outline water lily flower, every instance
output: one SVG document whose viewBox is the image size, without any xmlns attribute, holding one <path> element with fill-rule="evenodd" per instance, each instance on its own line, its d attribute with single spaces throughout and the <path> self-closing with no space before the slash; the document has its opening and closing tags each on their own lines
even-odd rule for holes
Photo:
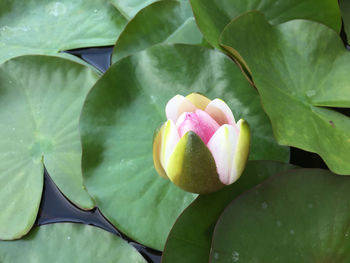
<svg viewBox="0 0 350 263">
<path fill-rule="evenodd" d="M 234 183 L 240 176 L 243 171 L 248 157 L 250 145 L 250 131 L 247 122 L 242 119 L 236 123 L 232 112 L 228 106 L 223 100 L 219 99 L 210 100 L 206 97 L 197 93 L 193 93 L 185 97 L 178 94 L 168 102 L 165 109 L 168 120 L 156 131 L 153 144 L 153 158 L 155 167 L 159 175 L 170 180 L 185 191 L 202 194 L 216 191 L 227 185 Z"/>
</svg>

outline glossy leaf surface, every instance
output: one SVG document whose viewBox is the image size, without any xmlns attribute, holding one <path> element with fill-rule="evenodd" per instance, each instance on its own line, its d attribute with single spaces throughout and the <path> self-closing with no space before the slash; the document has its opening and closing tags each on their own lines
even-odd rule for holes
<svg viewBox="0 0 350 263">
<path fill-rule="evenodd" d="M 166 1 L 158 1 L 148 6 L 139 12 L 128 24 L 123 31 L 118 39 L 113 51 L 112 62 L 115 62 L 121 58 L 131 54 L 145 49 L 153 45 L 161 43 L 176 43 L 197 44 L 201 44 L 202 40 L 202 35 L 196 25 L 189 2 L 186 0 L 177 1 L 171 0 Z"/>
<path fill-rule="evenodd" d="M 0 241 L 0 262 L 25 262 L 29 263 L 64 262 L 88 263 L 103 262 L 118 262 L 122 263 L 126 262 L 141 263 L 147 262 L 133 247 L 119 237 L 111 234 L 103 230 L 96 227 L 85 225 L 66 223 L 52 224 L 36 227 L 23 239 L 14 241 Z"/>
<path fill-rule="evenodd" d="M 223 54 L 199 46 L 181 45 L 160 45 L 121 60 L 114 64 L 101 78 L 89 94 L 84 107 L 81 119 L 81 132 L 83 144 L 83 170 L 89 192 L 95 197 L 99 206 L 105 215 L 121 230 L 134 239 L 148 246 L 162 250 L 167 236 L 176 218 L 192 201 L 196 196 L 181 190 L 167 180 L 156 174 L 152 159 L 152 140 L 155 129 L 166 120 L 165 113 L 165 106 L 169 99 L 178 94 L 186 95 L 196 91 L 202 93 L 213 99 L 217 97 L 225 99 L 238 120 L 242 115 L 250 123 L 252 134 L 251 159 L 264 159 L 269 158 L 285 161 L 289 160 L 289 150 L 275 143 L 269 122 L 261 107 L 258 94 L 255 89 L 251 87 L 235 64 Z"/>
<path fill-rule="evenodd" d="M 325 161 L 331 170 L 340 174 L 350 174 L 350 118 L 336 111 L 332 107 L 350 107 L 350 74 L 350 54 L 344 47 L 340 37 L 331 29 L 315 22 L 299 20 L 292 21 L 276 26 L 271 26 L 260 12 L 250 12 L 231 23 L 222 34 L 221 43 L 232 54 L 239 54 L 248 66 L 260 95 L 266 112 L 270 117 L 276 138 L 281 144 L 294 146 L 309 151 L 318 153 Z M 247 34 L 247 32 L 256 32 L 256 34 Z"/>
<path fill-rule="evenodd" d="M 256 10 L 264 13 L 268 21 L 273 24 L 278 24 L 295 19 L 304 19 L 316 21 L 324 24 L 339 32 L 341 24 L 341 20 L 339 8 L 337 1 L 329 0 L 242 0 L 190 0 L 197 23 L 207 41 L 217 48 L 221 48 L 219 44 L 219 36 L 227 24 L 232 20 L 249 11 Z M 248 31 L 250 34 L 255 35 L 255 31 Z"/>
<path fill-rule="evenodd" d="M 177 220 L 168 237 L 164 252 L 162 258 L 163 263 L 181 262 L 186 263 L 197 263 L 208 262 L 209 258 L 212 236 L 216 222 L 226 206 L 241 194 L 260 183 L 270 176 L 295 167 L 291 165 L 277 162 L 267 161 L 249 161 L 243 174 L 237 182 L 219 191 L 208 195 L 201 195 L 187 208 L 184 211 Z"/>
<path fill-rule="evenodd" d="M 83 208 L 92 208 L 95 204 L 84 189 L 81 171 L 81 146 L 78 128 L 78 121 L 83 102 L 87 93 L 97 79 L 97 75 L 89 69 L 81 65 L 61 58 L 44 56 L 24 56 L 9 60 L 0 66 L 0 188 L 0 206 L 2 211 L 0 215 L 0 239 L 9 239 L 18 238 L 27 233 L 33 224 L 36 218 L 41 196 L 43 184 L 43 171 L 44 165 L 59 188 L 71 201 Z"/>
<path fill-rule="evenodd" d="M 261 185 L 242 195 L 229 205 L 221 216 L 215 228 L 210 258 L 212 262 L 287 262 L 309 262 L 348 262 L 350 247 L 349 226 L 350 214 L 349 210 L 350 202 L 350 178 L 333 174 L 326 170 L 314 169 L 300 169 L 290 171 L 272 177 Z"/>
</svg>

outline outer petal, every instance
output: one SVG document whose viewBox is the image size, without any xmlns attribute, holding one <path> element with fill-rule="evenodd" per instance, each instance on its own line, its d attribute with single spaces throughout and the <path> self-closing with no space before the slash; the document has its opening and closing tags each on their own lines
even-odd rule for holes
<svg viewBox="0 0 350 263">
<path fill-rule="evenodd" d="M 176 122 L 178 117 L 184 112 L 193 112 L 197 109 L 196 108 L 190 101 L 183 96 L 181 95 L 177 95 L 170 99 L 165 108 L 167 119 L 171 119 L 174 123 Z"/>
<path fill-rule="evenodd" d="M 244 120 L 240 120 L 237 124 L 238 134 L 235 127 L 227 124 L 221 126 L 213 136 L 207 145 L 213 156 L 215 160 L 218 174 L 221 182 L 227 185 L 231 184 L 237 180 L 240 176 L 243 171 L 248 157 L 250 145 L 250 133 L 248 124 Z"/>
<path fill-rule="evenodd" d="M 178 130 L 180 137 L 181 137 L 189 131 L 192 131 L 198 135 L 206 145 L 207 143 L 218 128 L 220 127 L 214 119 L 210 115 L 205 112 L 201 110 L 197 110 L 193 113 L 184 112 L 178 119 L 176 126 Z"/>
<path fill-rule="evenodd" d="M 158 174 L 164 178 L 168 179 L 168 178 L 164 169 L 160 161 L 160 155 L 162 143 L 162 138 L 164 131 L 164 130 L 166 123 L 165 123 L 162 125 L 155 131 L 153 139 L 153 158 L 154 166 Z"/>
<path fill-rule="evenodd" d="M 160 153 L 160 162 L 164 169 L 167 165 L 167 163 L 170 156 L 174 150 L 175 146 L 176 146 L 180 139 L 177 129 L 173 121 L 169 120 L 165 123 L 164 130 L 162 133 L 162 139 Z"/>
<path fill-rule="evenodd" d="M 234 125 L 235 125 L 235 120 L 232 111 L 224 101 L 220 99 L 215 99 L 209 103 L 205 109 L 205 113 L 206 111 L 212 118 L 216 120 L 219 125 L 227 124 Z"/>
<path fill-rule="evenodd" d="M 234 162 L 238 176 L 239 177 L 242 173 L 244 169 L 249 156 L 250 146 L 251 141 L 250 138 L 250 129 L 248 124 L 244 119 L 240 119 L 237 124 L 237 126 L 240 131 L 238 142 L 236 149 L 235 157 Z"/>
<path fill-rule="evenodd" d="M 218 190 L 224 186 L 220 181 L 216 169 L 215 162 L 212 155 L 209 150 L 200 138 L 194 132 L 190 131 L 183 136 L 178 143 L 168 162 L 166 169 L 167 174 L 170 180 L 185 191 L 202 194 L 213 192 Z"/>
<path fill-rule="evenodd" d="M 205 96 L 198 93 L 192 93 L 188 95 L 187 94 L 186 99 L 187 99 L 197 108 L 203 110 L 204 110 L 211 101 L 211 100 L 206 97 Z"/>
</svg>

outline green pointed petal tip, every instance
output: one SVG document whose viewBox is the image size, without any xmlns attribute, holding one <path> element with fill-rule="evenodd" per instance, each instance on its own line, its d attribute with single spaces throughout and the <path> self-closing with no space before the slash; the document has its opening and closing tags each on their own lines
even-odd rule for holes
<svg viewBox="0 0 350 263">
<path fill-rule="evenodd" d="M 237 124 L 238 125 L 240 126 L 240 133 L 236 150 L 234 161 L 235 166 L 236 166 L 238 178 L 242 174 L 246 165 L 246 163 L 248 159 L 250 148 L 250 141 L 251 143 L 250 136 L 250 128 L 248 124 L 244 119 L 240 119 Z"/>
<path fill-rule="evenodd" d="M 193 132 L 189 130 L 180 140 L 170 158 L 166 169 L 169 179 L 176 185 L 186 191 L 200 194 L 204 194 L 214 192 L 225 186 L 220 181 L 218 176 L 214 159 L 210 151 L 200 138 Z"/>
<path fill-rule="evenodd" d="M 186 96 L 186 100 L 187 99 L 194 105 L 199 109 L 204 110 L 211 101 L 211 100 L 202 94 L 200 93 L 194 92 L 196 93 L 192 93 Z"/>
<path fill-rule="evenodd" d="M 153 140 L 153 158 L 154 166 L 158 174 L 162 177 L 166 179 L 168 179 L 168 178 L 164 169 L 162 165 L 161 166 L 160 157 L 161 148 L 162 136 L 166 123 L 164 123 L 161 125 L 155 130 Z"/>
</svg>

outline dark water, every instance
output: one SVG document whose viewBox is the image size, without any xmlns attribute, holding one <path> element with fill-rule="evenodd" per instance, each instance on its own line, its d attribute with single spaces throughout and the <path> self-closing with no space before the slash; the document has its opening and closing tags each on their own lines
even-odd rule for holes
<svg viewBox="0 0 350 263">
<path fill-rule="evenodd" d="M 83 48 L 66 51 L 65 52 L 76 56 L 82 59 L 96 68 L 102 72 L 104 72 L 110 67 L 111 63 L 111 57 L 113 49 L 113 46 L 107 46 L 105 47 L 99 47 Z"/>
</svg>

